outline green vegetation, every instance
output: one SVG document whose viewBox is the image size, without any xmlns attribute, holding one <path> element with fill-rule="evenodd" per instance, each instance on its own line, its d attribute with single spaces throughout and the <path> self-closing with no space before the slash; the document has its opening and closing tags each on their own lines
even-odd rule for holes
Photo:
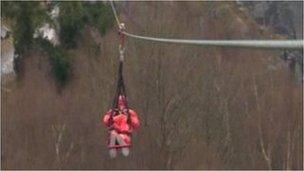
<svg viewBox="0 0 304 171">
<path fill-rule="evenodd" d="M 43 8 L 39 4 L 39 2 L 10 2 L 4 1 L 6 2 L 2 2 L 1 16 L 8 19 L 12 20 L 14 25 L 12 30 L 14 41 L 15 52 L 18 56 L 14 62 L 14 69 L 19 77 L 21 71 L 22 65 L 22 59 L 25 53 L 31 49 L 33 42 L 33 36 L 35 29 L 40 26 L 43 22 L 49 21 L 49 17 Z"/>
<path fill-rule="evenodd" d="M 39 4 L 39 2 L 3 2 L 2 7 L 2 15 L 4 18 L 8 18 L 14 21 L 13 34 L 14 40 L 14 44 L 16 51 L 19 55 L 23 55 L 28 49 L 29 51 L 33 42 L 33 36 L 35 29 L 36 28 L 40 26 L 45 22 L 49 21 L 50 19 L 46 12 Z"/>
<path fill-rule="evenodd" d="M 113 16 L 109 7 L 100 2 L 95 4 L 91 4 L 82 2 L 61 2 L 60 7 L 60 14 L 59 19 L 60 27 L 60 40 L 62 44 L 65 48 L 76 48 L 77 38 L 81 37 L 81 34 L 86 24 L 95 27 L 99 30 L 100 34 L 103 35 L 106 33 L 106 29 L 110 27 L 114 21 Z"/>
<path fill-rule="evenodd" d="M 84 7 L 84 17 L 85 23 L 87 23 L 92 26 L 96 27 L 99 31 L 101 35 L 104 35 L 106 32 L 107 28 L 108 28 L 112 25 L 114 20 L 112 12 L 110 8 L 102 3 L 98 3 L 93 5 L 89 4 L 85 4 Z"/>
<path fill-rule="evenodd" d="M 15 61 L 15 69 L 18 76 L 21 71 L 22 63 L 21 61 L 25 53 L 32 49 L 33 44 L 41 46 L 43 50 L 47 52 L 50 57 L 50 61 L 52 66 L 52 70 L 55 78 L 60 85 L 65 85 L 68 79 L 70 71 L 70 59 L 66 54 L 65 50 L 77 47 L 77 42 L 82 36 L 86 24 L 97 28 L 102 36 L 105 34 L 108 27 L 110 27 L 113 22 L 113 17 L 109 6 L 102 3 L 89 4 L 88 2 L 61 2 L 51 4 L 53 5 L 59 5 L 60 10 L 58 19 L 59 27 L 58 33 L 61 44 L 55 47 L 47 41 L 42 41 L 39 39 L 34 39 L 33 35 L 36 29 L 44 23 L 48 22 L 52 24 L 54 23 L 48 14 L 48 10 L 46 4 L 43 5 L 39 2 L 2 2 L 2 16 L 13 21 L 13 32 L 14 44 L 18 57 Z"/>
<path fill-rule="evenodd" d="M 60 7 L 60 14 L 59 18 L 60 30 L 59 34 L 61 43 L 64 48 L 75 48 L 76 46 L 78 36 L 79 37 L 83 30 L 84 26 L 84 12 L 82 4 L 83 3 L 79 1 L 77 2 L 61 2 Z"/>
<path fill-rule="evenodd" d="M 36 42 L 40 49 L 44 51 L 49 55 L 52 67 L 52 73 L 56 80 L 59 85 L 60 86 L 64 86 L 67 82 L 69 77 L 70 71 L 70 57 L 68 56 L 63 48 L 59 46 L 54 46 L 48 41 L 44 39 L 40 38 L 38 38 Z"/>
</svg>

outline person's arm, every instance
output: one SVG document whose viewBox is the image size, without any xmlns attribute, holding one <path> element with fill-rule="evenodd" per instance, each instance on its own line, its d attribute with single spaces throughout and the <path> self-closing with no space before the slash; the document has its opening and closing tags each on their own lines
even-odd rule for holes
<svg viewBox="0 0 304 171">
<path fill-rule="evenodd" d="M 129 108 L 129 112 L 131 121 L 131 126 L 136 129 L 139 128 L 140 124 L 140 122 L 137 114 L 134 110 L 130 109 Z"/>
<path fill-rule="evenodd" d="M 107 112 L 106 112 L 102 120 L 102 121 L 105 126 L 109 126 L 109 121 L 111 114 L 112 110 L 111 109 Z"/>
</svg>

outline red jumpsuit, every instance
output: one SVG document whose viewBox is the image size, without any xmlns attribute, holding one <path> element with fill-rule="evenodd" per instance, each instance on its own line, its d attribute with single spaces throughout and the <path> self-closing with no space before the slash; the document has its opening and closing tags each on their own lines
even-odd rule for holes
<svg viewBox="0 0 304 171">
<path fill-rule="evenodd" d="M 132 133 L 132 131 L 140 126 L 140 123 L 137 114 L 134 110 L 130 109 L 129 108 L 130 121 L 130 125 L 128 124 L 127 119 L 127 109 L 124 109 L 124 105 L 119 105 L 119 108 L 122 109 L 123 112 L 119 112 L 119 113 L 113 116 L 112 125 L 108 125 L 110 124 L 109 121 L 112 111 L 111 109 L 107 112 L 106 113 L 103 118 L 103 122 L 107 127 L 112 126 L 112 127 L 122 138 L 127 145 L 130 145 L 131 143 L 130 133 Z"/>
</svg>

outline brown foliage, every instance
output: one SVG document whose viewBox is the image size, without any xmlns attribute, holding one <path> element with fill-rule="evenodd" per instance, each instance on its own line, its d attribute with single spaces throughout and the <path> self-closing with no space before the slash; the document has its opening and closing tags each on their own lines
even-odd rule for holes
<svg viewBox="0 0 304 171">
<path fill-rule="evenodd" d="M 80 48 L 69 52 L 73 59 L 73 77 L 68 85 L 59 93 L 50 75 L 50 67 L 44 54 L 34 52 L 25 60 L 24 79 L 20 82 L 12 83 L 10 92 L 3 92 L 2 111 L 2 167 L 6 169 L 302 169 L 302 134 L 302 89 L 291 81 L 287 70 L 281 67 L 278 54 L 273 51 L 189 46 L 154 43 L 131 39 L 127 39 L 127 54 L 124 73 L 131 107 L 138 111 L 142 124 L 140 130 L 133 135 L 134 144 L 129 158 L 119 157 L 113 161 L 109 159 L 105 144 L 107 132 L 100 122 L 100 117 L 110 106 L 114 92 L 117 63 L 117 36 L 114 29 L 100 40 L 100 53 L 96 54 L 95 45 L 90 35 L 80 42 Z M 175 37 L 221 39 L 232 38 L 255 38 L 271 36 L 259 32 L 258 26 L 235 7 L 233 3 L 193 2 L 129 2 L 128 9 L 121 16 L 127 23 L 127 29 L 131 32 L 149 35 Z"/>
</svg>

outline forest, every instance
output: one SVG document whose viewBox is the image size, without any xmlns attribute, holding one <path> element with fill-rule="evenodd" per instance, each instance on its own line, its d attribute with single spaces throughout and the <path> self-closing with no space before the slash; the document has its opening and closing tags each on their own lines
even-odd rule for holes
<svg viewBox="0 0 304 171">
<path fill-rule="evenodd" d="M 107 146 L 107 130 L 100 120 L 104 114 L 111 107 L 116 88 L 117 71 L 119 54 L 119 37 L 110 3 L 106 1 L 39 1 L 35 2 L 1 1 L 1 23 L 10 29 L 8 36 L 1 38 L 1 59 L 5 57 L 5 43 L 9 38 L 15 50 L 12 75 L 1 75 L 1 169 L 134 169 L 138 170 L 147 169 L 226 169 L 262 169 L 303 170 L 303 49 L 293 51 L 281 49 L 276 50 L 195 46 L 189 45 L 160 43 L 134 39 L 126 37 L 125 47 L 124 76 L 129 106 L 138 112 L 141 123 L 140 129 L 134 131 L 130 155 L 126 157 L 120 155 L 114 159 L 109 158 Z M 153 2 L 120 1 L 115 3 L 120 20 L 124 22 L 128 31 L 142 35 L 177 38 L 230 40 L 237 39 L 303 39 L 303 1 L 271 1 L 267 2 L 235 1 L 199 1 L 179 2 L 175 1 Z M 39 31 L 47 22 L 55 32 L 59 43 L 49 41 Z M 59 15 L 51 16 L 52 12 L 55 8 L 59 8 Z"/>
</svg>

